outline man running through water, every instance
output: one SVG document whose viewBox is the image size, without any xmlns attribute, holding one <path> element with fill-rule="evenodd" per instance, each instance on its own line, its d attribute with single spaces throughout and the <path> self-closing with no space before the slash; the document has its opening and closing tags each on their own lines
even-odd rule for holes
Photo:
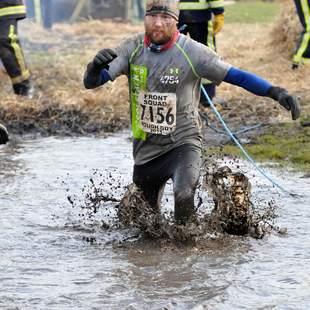
<svg viewBox="0 0 310 310">
<path fill-rule="evenodd" d="M 301 113 L 297 99 L 289 94 L 285 89 L 273 86 L 265 80 L 253 74 L 234 67 L 222 61 L 217 54 L 207 47 L 178 32 L 177 25 L 179 12 L 177 0 L 148 0 L 146 5 L 145 24 L 145 33 L 136 35 L 127 39 L 114 50 L 103 48 L 88 65 L 84 77 L 84 86 L 89 89 L 98 87 L 109 81 L 113 81 L 122 74 L 127 75 L 129 81 L 134 164 L 133 181 L 142 191 L 145 197 L 152 207 L 158 210 L 164 186 L 170 178 L 173 182 L 175 203 L 174 214 L 177 223 L 184 224 L 195 215 L 194 196 L 199 177 L 202 153 L 201 149 L 202 145 L 201 123 L 198 111 L 201 79 L 207 79 L 219 85 L 222 81 L 239 86 L 259 96 L 269 97 L 277 101 L 285 108 L 291 112 L 292 119 L 296 120 Z"/>
</svg>

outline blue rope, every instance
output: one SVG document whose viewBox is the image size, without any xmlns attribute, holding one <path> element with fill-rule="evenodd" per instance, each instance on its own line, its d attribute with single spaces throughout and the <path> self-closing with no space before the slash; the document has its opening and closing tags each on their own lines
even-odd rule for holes
<svg viewBox="0 0 310 310">
<path fill-rule="evenodd" d="M 210 105 L 213 111 L 220 121 L 230 137 L 239 148 L 245 156 L 249 162 L 253 165 L 258 172 L 259 172 L 276 187 L 282 191 L 284 193 L 294 197 L 297 195 L 288 191 L 281 186 L 270 177 L 263 169 L 258 166 L 254 160 L 247 152 L 241 144 L 235 137 L 231 131 L 226 124 L 224 120 L 221 115 L 216 108 L 208 95 L 203 85 L 201 85 L 201 88 L 203 93 Z"/>
<path fill-rule="evenodd" d="M 229 137 L 229 135 L 226 131 L 222 130 L 220 130 L 216 127 L 209 123 L 208 117 L 206 113 L 203 113 L 199 112 L 200 116 L 205 120 L 207 126 L 215 132 Z M 240 129 L 238 131 L 232 132 L 233 135 L 237 135 L 241 133 L 245 133 L 245 132 L 249 131 L 262 127 L 262 124 L 257 124 L 252 126 Z"/>
</svg>

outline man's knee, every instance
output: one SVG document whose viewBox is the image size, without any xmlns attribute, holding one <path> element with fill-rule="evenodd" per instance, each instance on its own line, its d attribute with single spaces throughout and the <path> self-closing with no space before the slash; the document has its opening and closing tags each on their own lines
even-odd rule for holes
<svg viewBox="0 0 310 310">
<path fill-rule="evenodd" d="M 194 196 L 195 188 L 195 187 L 193 184 L 192 186 L 184 187 L 180 188 L 180 187 L 175 189 L 175 200 L 181 202 L 190 199 Z"/>
<path fill-rule="evenodd" d="M 175 191 L 175 218 L 176 222 L 180 224 L 184 224 L 189 221 L 189 220 L 195 216 L 195 212 L 194 199 L 195 190 L 193 187 L 189 187 L 184 189 Z"/>
</svg>

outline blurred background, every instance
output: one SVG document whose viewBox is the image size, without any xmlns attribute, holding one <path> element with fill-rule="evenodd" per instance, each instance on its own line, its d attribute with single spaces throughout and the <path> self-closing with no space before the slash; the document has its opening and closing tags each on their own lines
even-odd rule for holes
<svg viewBox="0 0 310 310">
<path fill-rule="evenodd" d="M 19 35 L 31 76 L 34 92 L 33 99 L 15 97 L 9 78 L 0 62 L 0 122 L 6 126 L 11 134 L 23 135 L 27 134 L 54 135 L 101 135 L 129 127 L 129 102 L 127 77 L 123 76 L 115 81 L 93 91 L 84 89 L 82 81 L 86 66 L 93 58 L 96 52 L 103 48 L 115 48 L 122 40 L 139 32 L 143 32 L 144 0 L 26 0 L 27 10 L 27 18 L 19 22 Z M 300 122 L 308 122 L 310 118 L 310 81 L 309 66 L 302 66 L 297 70 L 291 70 L 292 56 L 302 28 L 298 18 L 293 0 L 278 0 L 272 1 L 254 0 L 224 1 L 225 11 L 225 23 L 223 29 L 217 36 L 217 47 L 219 55 L 227 62 L 237 67 L 256 73 L 276 85 L 281 85 L 300 97 L 303 113 Z M 295 164 L 310 167 L 308 132 L 309 127 L 300 127 L 299 122 L 292 122 L 288 113 L 267 98 L 254 96 L 242 89 L 223 82 L 218 88 L 218 97 L 226 104 L 217 106 L 232 128 L 263 124 L 265 131 L 273 137 L 278 133 L 276 140 L 282 149 L 275 151 L 275 143 L 270 144 L 270 139 L 264 140 L 264 151 L 256 146 L 251 149 L 253 156 L 277 160 L 290 158 Z M 283 138 L 283 127 L 273 128 L 278 123 L 285 123 L 286 139 Z M 302 135 L 301 140 L 296 139 L 296 132 Z M 210 120 L 214 122 L 214 116 L 210 113 Z M 300 140 L 301 147 L 295 145 Z M 287 146 L 291 141 L 295 146 Z"/>
<path fill-rule="evenodd" d="M 27 0 L 25 1 L 27 8 L 27 16 L 33 19 L 47 28 L 51 27 L 54 22 L 63 22 L 68 21 L 72 22 L 81 19 L 98 19 L 111 18 L 121 20 L 138 20 L 143 18 L 144 14 L 144 0 Z"/>
</svg>

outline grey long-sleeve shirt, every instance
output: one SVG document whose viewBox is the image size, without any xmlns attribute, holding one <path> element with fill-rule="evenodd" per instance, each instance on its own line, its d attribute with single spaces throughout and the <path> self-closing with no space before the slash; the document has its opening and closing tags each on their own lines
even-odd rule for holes
<svg viewBox="0 0 310 310">
<path fill-rule="evenodd" d="M 117 58 L 112 61 L 108 72 L 112 80 L 123 74 L 127 75 L 129 80 L 132 128 L 134 139 L 133 153 L 135 164 L 141 165 L 157 157 L 182 144 L 191 144 L 201 148 L 201 125 L 198 110 L 201 78 L 205 78 L 219 84 L 221 83 L 231 66 L 220 60 L 219 56 L 207 47 L 181 34 L 175 44 L 167 50 L 156 53 L 143 44 L 144 34 L 139 34 L 124 41 L 116 48 Z M 94 88 L 98 82 L 94 81 Z"/>
</svg>

